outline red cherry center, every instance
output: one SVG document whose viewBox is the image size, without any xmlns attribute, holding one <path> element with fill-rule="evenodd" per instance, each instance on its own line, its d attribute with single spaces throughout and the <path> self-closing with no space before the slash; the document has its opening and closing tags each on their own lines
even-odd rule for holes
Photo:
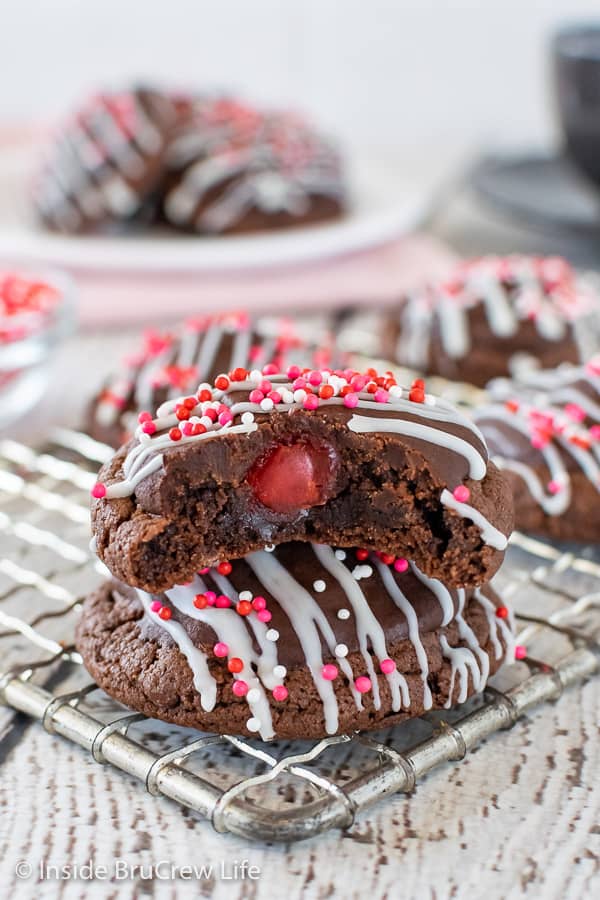
<svg viewBox="0 0 600 900">
<path fill-rule="evenodd" d="M 316 447 L 305 442 L 299 442 L 294 444 L 277 446 L 254 465 L 248 474 L 247 479 L 253 490 L 255 496 L 261 504 L 276 512 L 287 513 L 325 504 L 331 496 L 334 482 L 335 456 L 333 450 L 328 447 Z"/>
</svg>

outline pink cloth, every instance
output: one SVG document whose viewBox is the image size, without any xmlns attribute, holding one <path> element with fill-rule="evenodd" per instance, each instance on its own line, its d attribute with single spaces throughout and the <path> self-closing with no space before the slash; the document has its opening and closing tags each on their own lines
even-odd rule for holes
<svg viewBox="0 0 600 900">
<path fill-rule="evenodd" d="M 279 269 L 227 273 L 157 274 L 141 277 L 136 273 L 110 273 L 80 271 L 73 273 L 78 287 L 80 322 L 85 326 L 105 326 L 154 321 L 193 314 L 240 309 L 275 313 L 339 307 L 346 304 L 391 305 L 402 292 L 415 286 L 425 278 L 443 275 L 456 259 L 450 250 L 434 239 L 424 235 L 413 235 L 370 250 L 315 263 Z"/>
</svg>

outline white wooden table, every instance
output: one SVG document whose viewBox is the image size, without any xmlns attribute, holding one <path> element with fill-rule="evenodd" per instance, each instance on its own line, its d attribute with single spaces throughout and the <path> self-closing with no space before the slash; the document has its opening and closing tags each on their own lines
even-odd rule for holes
<svg viewBox="0 0 600 900">
<path fill-rule="evenodd" d="M 129 777 L 93 762 L 82 750 L 46 733 L 40 725 L 0 708 L 0 895 L 15 898 L 143 897 L 362 898 L 544 898 L 600 897 L 600 694 L 597 681 L 581 687 L 570 691 L 555 706 L 546 706 L 508 732 L 496 736 L 459 764 L 436 771 L 411 798 L 392 797 L 360 818 L 349 833 L 335 832 L 296 846 L 249 845 L 234 837 L 217 835 L 212 828 L 163 798 L 153 798 Z M 128 345 L 129 334 L 87 336 L 72 340 L 61 353 L 61 366 L 41 412 L 36 415 L 36 430 L 50 423 L 77 425 L 84 403 L 101 376 Z M 115 860 L 124 860 L 121 871 L 133 866 L 159 866 L 158 876 L 167 875 L 169 866 L 212 865 L 212 876 L 198 882 L 156 877 L 150 882 L 137 878 L 120 881 L 35 879 L 42 860 L 49 864 L 77 866 L 90 862 L 114 872 Z M 256 879 L 228 880 L 233 867 L 245 859 L 260 872 Z M 31 422 L 19 425 L 17 436 L 34 441 Z M 18 877 L 28 866 L 35 870 L 31 878 Z"/>
</svg>

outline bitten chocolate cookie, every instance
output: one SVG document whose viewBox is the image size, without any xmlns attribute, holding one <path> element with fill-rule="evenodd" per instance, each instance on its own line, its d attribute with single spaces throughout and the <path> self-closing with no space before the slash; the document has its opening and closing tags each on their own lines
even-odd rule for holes
<svg viewBox="0 0 600 900">
<path fill-rule="evenodd" d="M 564 362 L 581 363 L 598 349 L 600 301 L 595 291 L 562 259 L 511 256 L 506 258 L 488 257 L 462 263 L 453 276 L 443 283 L 431 285 L 404 300 L 398 312 L 385 321 L 382 341 L 385 356 L 418 371 L 484 387 L 491 378 L 517 374 L 528 369 L 552 368 Z"/>
<path fill-rule="evenodd" d="M 483 689 L 505 658 L 511 660 L 513 643 L 510 614 L 489 586 L 479 589 L 448 589 L 403 560 L 309 544 L 287 544 L 271 552 L 260 550 L 243 559 L 201 572 L 189 583 L 157 597 L 110 581 L 85 601 L 75 643 L 91 675 L 112 697 L 147 715 L 183 725 L 216 732 L 286 738 L 308 738 L 386 726 L 435 708 L 446 708 Z"/>
<path fill-rule="evenodd" d="M 268 364 L 261 372 L 241 369 L 217 378 L 214 386 L 203 384 L 195 395 L 162 404 L 155 417 L 144 411 L 134 438 L 103 467 L 93 491 L 92 515 L 97 554 L 118 579 L 146 590 L 159 591 L 187 581 L 199 568 L 225 558 L 238 558 L 269 543 L 302 540 L 379 549 L 411 558 L 425 573 L 453 585 L 486 583 L 499 567 L 512 526 L 512 505 L 508 485 L 489 459 L 483 438 L 473 423 L 443 399 L 427 394 L 420 380 L 409 390 L 399 387 L 390 373 L 291 369 L 280 375 Z"/>
<path fill-rule="evenodd" d="M 282 369 L 292 364 L 313 365 L 320 368 L 334 363 L 333 338 L 326 318 L 312 317 L 310 323 L 286 318 L 262 316 L 251 321 L 245 313 L 234 312 L 225 314 L 192 318 L 167 332 L 146 331 L 140 346 L 123 360 L 118 371 L 111 375 L 90 405 L 85 429 L 96 439 L 117 447 L 129 440 L 138 424 L 138 410 L 156 408 L 168 399 L 193 390 L 200 381 L 213 382 L 219 373 L 233 370 L 241 366 L 264 366 L 269 360 Z"/>
<path fill-rule="evenodd" d="M 200 101 L 169 149 L 167 164 L 170 174 L 163 204 L 165 219 L 179 228 L 207 234 L 230 234 L 269 229 L 278 229 L 330 219 L 339 216 L 344 209 L 346 193 L 341 158 L 334 145 L 319 134 L 303 119 L 290 113 L 264 113 L 245 104 L 225 98 L 218 98 L 211 101 Z"/>
<path fill-rule="evenodd" d="M 166 95 L 150 89 L 139 89 L 117 93 L 102 93 L 89 99 L 73 116 L 58 129 L 33 188 L 33 198 L 37 212 L 47 227 L 59 231 L 76 233 L 103 226 L 110 227 L 142 215 L 154 199 L 154 195 L 163 178 L 164 156 L 170 133 L 178 117 L 177 104 Z"/>
<path fill-rule="evenodd" d="M 519 529 L 558 539 L 600 543 L 600 356 L 583 367 L 564 366 L 553 372 L 540 372 L 522 380 L 493 382 L 489 389 L 498 401 L 477 411 L 476 419 L 487 440 L 491 455 L 510 481 L 514 496 L 516 524 Z"/>
</svg>

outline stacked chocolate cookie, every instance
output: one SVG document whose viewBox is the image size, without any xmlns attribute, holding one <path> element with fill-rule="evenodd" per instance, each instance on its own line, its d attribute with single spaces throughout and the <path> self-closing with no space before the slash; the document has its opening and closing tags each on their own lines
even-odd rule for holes
<svg viewBox="0 0 600 900">
<path fill-rule="evenodd" d="M 89 671 L 111 695 L 146 714 L 201 729 L 273 737 L 311 737 L 385 726 L 430 709 L 450 706 L 481 689 L 511 651 L 512 636 L 508 611 L 488 584 L 502 560 L 512 522 L 511 491 L 490 459 L 478 428 L 443 399 L 429 395 L 421 381 L 402 389 L 391 373 L 268 365 L 253 369 L 239 366 L 186 396 L 165 400 L 155 413 L 142 410 L 134 436 L 101 471 L 93 492 L 92 516 L 95 550 L 115 577 L 86 601 L 76 640 Z"/>
<path fill-rule="evenodd" d="M 293 226 L 335 218 L 343 212 L 347 192 L 340 154 L 334 145 L 303 118 L 288 111 L 265 111 L 228 96 L 186 95 L 146 88 L 96 94 L 88 100 L 57 128 L 33 187 L 33 200 L 37 214 L 46 227 L 69 234 L 138 228 L 161 223 L 181 230 L 210 235 L 238 233 Z"/>
</svg>

